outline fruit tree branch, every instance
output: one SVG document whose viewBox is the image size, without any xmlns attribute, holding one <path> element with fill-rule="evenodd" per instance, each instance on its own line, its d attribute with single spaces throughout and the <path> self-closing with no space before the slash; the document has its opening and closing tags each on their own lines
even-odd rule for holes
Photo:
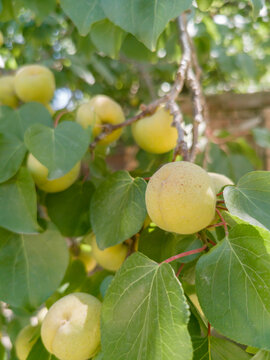
<svg viewBox="0 0 270 360">
<path fill-rule="evenodd" d="M 94 149 L 98 143 L 100 141 L 113 131 L 130 125 L 146 116 L 152 115 L 160 105 L 165 105 L 172 115 L 173 117 L 173 121 L 172 126 L 176 127 L 178 134 L 177 142 L 174 153 L 174 160 L 178 154 L 182 155 L 183 159 L 189 161 L 195 161 L 199 133 L 198 129 L 199 125 L 205 121 L 206 107 L 205 102 L 200 83 L 200 76 L 201 72 L 195 50 L 191 39 L 188 33 L 187 26 L 186 14 L 184 13 L 177 19 L 179 31 L 179 39 L 182 50 L 182 57 L 176 74 L 174 83 L 171 89 L 167 94 L 160 98 L 155 100 L 148 105 L 141 106 L 141 112 L 122 123 L 114 125 L 110 124 L 105 124 L 102 131 L 94 140 L 90 145 L 90 149 Z M 182 90 L 185 82 L 190 91 L 192 99 L 194 119 L 193 126 L 193 142 L 190 151 L 184 138 L 185 133 L 183 126 L 183 116 L 181 110 L 176 102 L 179 94 Z"/>
</svg>

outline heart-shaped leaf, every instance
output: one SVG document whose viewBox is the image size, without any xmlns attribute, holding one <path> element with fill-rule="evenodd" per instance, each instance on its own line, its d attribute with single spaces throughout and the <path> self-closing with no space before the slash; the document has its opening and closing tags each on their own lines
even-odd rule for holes
<svg viewBox="0 0 270 360">
<path fill-rule="evenodd" d="M 174 0 L 135 0 L 101 0 L 104 11 L 106 15 L 112 22 L 133 35 L 146 45 L 149 49 L 154 50 L 159 36 L 170 20 L 175 18 L 192 5 L 192 0 L 180 0 L 182 1 Z"/>
<path fill-rule="evenodd" d="M 222 241 L 217 245 L 207 254 L 202 256 L 199 260 L 196 267 L 196 289 L 201 306 L 207 318 L 213 327 L 222 334 L 240 343 L 264 349 L 270 350 L 270 344 L 269 340 L 270 334 L 270 233 L 263 229 L 249 225 L 242 225 L 237 225 L 230 231 L 229 238 Z"/>
<path fill-rule="evenodd" d="M 0 106 L 0 133 L 8 134 L 9 135 L 13 135 L 17 137 L 23 141 L 25 132 L 31 125 L 36 124 L 42 124 L 46 126 L 53 127 L 53 122 L 51 116 L 47 109 L 41 104 L 35 102 L 31 102 L 23 105 L 17 111 L 5 106 Z"/>
<path fill-rule="evenodd" d="M 0 275 L 1 279 L 0 286 L 0 299 L 15 307 L 24 308 L 31 310 L 35 309 L 43 303 L 59 286 L 67 268 L 69 258 L 67 245 L 63 237 L 56 231 L 50 229 L 41 234 L 35 235 L 23 235 L 15 234 L 0 228 Z"/>
<path fill-rule="evenodd" d="M 98 246 L 103 249 L 120 243 L 137 233 L 142 226 L 146 216 L 145 198 L 146 182 L 141 178 L 137 178 L 133 179 L 126 171 L 118 171 L 110 176 L 98 187 L 93 196 L 90 210 L 92 227 L 97 239 Z"/>
<path fill-rule="evenodd" d="M 24 139 L 28 150 L 44 165 L 48 168 L 49 172 L 48 178 L 51 180 L 61 177 L 71 170 L 83 157 L 87 149 L 89 141 L 88 133 L 77 123 L 69 121 L 62 122 L 54 129 L 38 124 L 33 125 L 26 131 Z"/>
<path fill-rule="evenodd" d="M 104 359 L 141 360 L 192 360 L 192 346 L 187 327 L 189 313 L 181 285 L 175 276 L 172 267 L 164 262 L 161 266 L 139 253 L 135 253 L 128 258 L 117 273 L 106 293 L 102 308 L 101 323 L 101 340 Z"/>
<path fill-rule="evenodd" d="M 41 229 L 37 223 L 37 203 L 35 185 L 32 178 L 27 169 L 22 167 L 18 173 L 12 178 L 6 182 L 0 184 L 0 227 L 19 233 L 35 233 Z"/>
<path fill-rule="evenodd" d="M 224 189 L 224 195 L 225 203 L 231 214 L 237 216 L 241 219 L 254 225 L 261 226 L 269 230 L 270 230 L 270 171 L 254 171 L 256 172 L 251 172 L 245 175 L 241 178 L 236 186 L 229 186 Z"/>
<path fill-rule="evenodd" d="M 88 34 L 93 23 L 94 23 L 105 18 L 105 15 L 101 5 L 100 0 L 76 0 L 76 2 L 73 0 L 60 0 L 60 4 L 64 11 L 72 20 L 82 36 L 84 36 Z"/>
<path fill-rule="evenodd" d="M 51 354 L 47 352 L 46 348 L 44 346 L 42 341 L 40 337 L 39 338 L 34 345 L 31 350 L 26 360 L 57 360 L 57 358 Z"/>
</svg>

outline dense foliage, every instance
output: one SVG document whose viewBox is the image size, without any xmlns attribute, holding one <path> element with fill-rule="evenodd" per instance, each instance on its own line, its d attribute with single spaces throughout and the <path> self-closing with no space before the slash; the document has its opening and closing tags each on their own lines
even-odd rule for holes
<svg viewBox="0 0 270 360">
<path fill-rule="evenodd" d="M 131 126 L 123 126 L 124 122 L 145 109 L 145 105 L 171 91 L 184 50 L 179 41 L 179 25 L 175 19 L 185 11 L 188 21 L 188 31 L 193 41 L 190 45 L 202 70 L 201 83 L 206 94 L 217 94 L 225 91 L 244 92 L 269 90 L 270 69 L 269 6 L 262 0 L 243 1 L 197 0 L 197 4 L 189 0 L 75 0 L 1 0 L 0 5 L 0 28 L 3 39 L 0 49 L 0 103 L 0 321 L 0 360 L 58 360 L 86 360 L 85 355 L 97 360 L 189 360 L 194 359 L 267 360 L 270 356 L 270 172 L 264 170 L 264 163 L 257 150 L 270 148 L 270 131 L 263 128 L 251 129 L 249 138 L 231 138 L 225 128 L 217 134 L 215 144 L 204 135 L 205 123 L 201 124 L 195 163 L 200 167 L 187 163 L 186 171 L 180 170 L 184 153 L 174 151 L 180 131 L 169 125 L 174 119 L 166 107 L 149 112 L 148 125 L 139 129 L 140 119 Z M 109 166 L 108 157 L 134 147 L 138 144 L 131 172 L 124 169 L 116 171 Z M 76 335 L 54 345 L 50 337 L 67 321 Z M 186 117 L 183 126 L 188 147 L 192 149 L 194 119 Z M 227 175 L 215 184 L 207 171 Z M 108 124 L 117 128 L 98 142 L 96 136 L 105 134 Z M 86 305 L 91 323 L 82 324 Z M 12 102 L 7 103 L 6 96 L 14 87 Z M 43 320 L 46 308 L 56 312 Z M 190 91 L 186 85 L 179 96 L 188 95 Z M 4 83 L 7 75 L 14 76 L 14 82 Z M 69 355 L 63 346 L 74 346 Z M 38 86 L 32 77 L 42 76 Z M 66 302 L 67 310 L 56 307 Z M 65 322 L 53 323 L 58 317 Z M 180 221 L 185 221 L 185 226 L 178 226 Z"/>
</svg>

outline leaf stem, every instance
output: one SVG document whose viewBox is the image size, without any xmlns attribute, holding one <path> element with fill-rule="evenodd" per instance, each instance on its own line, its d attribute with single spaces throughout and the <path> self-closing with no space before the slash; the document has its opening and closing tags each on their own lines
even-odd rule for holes
<svg viewBox="0 0 270 360">
<path fill-rule="evenodd" d="M 228 236 L 229 233 L 228 230 L 227 224 L 225 220 L 222 215 L 220 210 L 216 208 L 216 211 L 221 220 L 223 224 L 226 236 Z"/>
<path fill-rule="evenodd" d="M 177 279 L 178 278 L 185 264 L 183 263 L 182 263 L 179 268 L 176 274 Z"/>
<path fill-rule="evenodd" d="M 175 255 L 163 261 L 161 264 L 164 263 L 169 263 L 180 258 L 184 257 L 198 253 L 203 252 L 207 247 L 207 245 L 205 245 L 200 248 L 192 250 Z"/>
<path fill-rule="evenodd" d="M 60 112 L 55 119 L 54 124 L 54 128 L 56 128 L 62 116 L 70 112 L 68 110 L 64 110 Z"/>
</svg>

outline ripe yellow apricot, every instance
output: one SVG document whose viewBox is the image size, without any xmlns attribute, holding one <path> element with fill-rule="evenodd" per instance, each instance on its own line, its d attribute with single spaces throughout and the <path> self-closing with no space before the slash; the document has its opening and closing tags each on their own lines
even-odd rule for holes
<svg viewBox="0 0 270 360">
<path fill-rule="evenodd" d="M 227 185 L 234 185 L 233 181 L 229 178 L 226 176 L 222 174 L 210 172 L 208 172 L 208 174 L 211 178 L 213 182 L 216 193 L 218 193 L 221 189 L 223 187 Z"/>
<path fill-rule="evenodd" d="M 65 190 L 69 187 L 75 182 L 79 175 L 80 171 L 80 161 L 67 173 L 63 176 L 59 178 L 51 180 L 48 180 L 48 169 L 42 164 L 30 153 L 27 159 L 27 167 L 31 174 L 37 186 L 42 190 L 49 193 L 59 192 Z"/>
<path fill-rule="evenodd" d="M 90 241 L 92 249 L 92 254 L 95 259 L 99 265 L 100 265 L 105 269 L 109 270 L 110 271 L 116 271 L 120 268 L 124 261 L 127 255 L 128 251 L 128 246 L 123 243 L 110 247 L 109 247 L 104 250 L 100 250 L 97 244 L 95 234 L 91 234 L 87 236 Z"/>
<path fill-rule="evenodd" d="M 37 340 L 39 335 L 39 326 L 34 327 L 30 325 L 28 325 L 22 329 L 19 333 L 16 339 L 15 344 L 15 348 L 17 356 L 19 360 L 26 360 L 33 346 Z"/>
<path fill-rule="evenodd" d="M 93 256 L 91 246 L 87 244 L 81 244 L 80 247 L 80 252 L 78 256 L 78 259 L 82 261 L 84 264 L 87 271 L 88 272 L 90 272 L 96 267 L 97 263 L 94 257 Z"/>
<path fill-rule="evenodd" d="M 164 230 L 181 234 L 192 234 L 204 228 L 210 224 L 215 215 L 215 209 L 216 199 L 214 187 L 211 179 L 207 172 L 199 166 L 185 161 L 167 163 L 163 166 L 153 175 L 148 183 L 146 191 L 146 205 L 149 216 L 155 224 Z"/>
<path fill-rule="evenodd" d="M 19 69 L 15 76 L 15 90 L 19 98 L 24 102 L 29 102 L 34 101 L 39 102 L 45 105 L 50 102 L 54 94 L 55 88 L 55 81 L 53 73 L 49 69 L 44 66 L 40 65 L 26 65 Z"/>
<path fill-rule="evenodd" d="M 132 133 L 135 140 L 138 145 L 144 150 L 148 152 L 153 153 L 159 154 L 167 152 L 171 150 L 176 146 L 178 134 L 176 128 L 172 126 L 173 116 L 168 112 L 163 105 L 152 115 L 144 118 L 132 124 Z"/>
<path fill-rule="evenodd" d="M 79 106 L 76 116 L 76 121 L 81 124 L 83 128 L 87 128 L 89 126 L 93 126 L 93 135 L 95 136 L 99 135 L 102 130 L 101 125 L 106 124 L 117 124 L 121 123 L 125 121 L 125 117 L 122 109 L 120 105 L 109 97 L 104 95 L 97 95 L 88 102 Z M 118 139 L 122 133 L 122 129 L 117 129 L 103 139 L 100 143 L 103 144 L 108 144 Z"/>
<path fill-rule="evenodd" d="M 60 299 L 52 305 L 44 319 L 41 328 L 41 338 L 47 350 L 61 360 L 86 360 L 93 357 L 98 350 L 100 343 L 100 322 L 101 302 L 93 296 L 86 293 L 72 293 Z"/>
<path fill-rule="evenodd" d="M 15 108 L 18 106 L 19 100 L 15 92 L 14 80 L 14 76 L 4 76 L 0 78 L 0 105 L 4 105 L 9 106 L 13 108 Z"/>
</svg>

